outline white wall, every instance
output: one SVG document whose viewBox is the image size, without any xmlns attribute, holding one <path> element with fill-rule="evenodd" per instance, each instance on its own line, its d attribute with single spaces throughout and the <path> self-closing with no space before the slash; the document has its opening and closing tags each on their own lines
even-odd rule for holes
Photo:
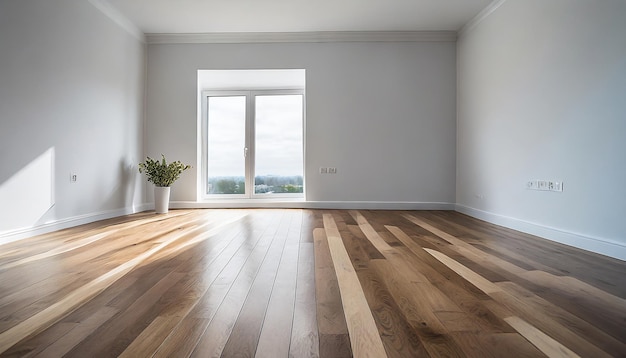
<svg viewBox="0 0 626 358">
<path fill-rule="evenodd" d="M 462 211 L 501 224 L 601 253 L 626 259 L 626 133 L 626 2 L 622 0 L 508 0 L 482 21 L 461 35 L 458 42 L 457 208 Z M 560 193 L 527 190 L 524 183 L 531 179 L 554 179 L 564 181 L 564 191 Z"/>
<path fill-rule="evenodd" d="M 10 241 L 18 233 L 33 232 L 46 227 L 52 229 L 133 211 L 133 207 L 143 202 L 143 182 L 136 174 L 136 163 L 143 157 L 143 110 L 145 75 L 145 45 L 125 31 L 86 0 L 20 0 L 22 1 L 0 1 L 0 242 Z M 70 183 L 70 171 L 77 174 L 78 182 Z"/>
<path fill-rule="evenodd" d="M 197 170 L 197 69 L 306 69 L 306 75 L 306 196 L 308 201 L 368 202 L 417 203 L 454 203 L 455 186 L 455 42 L 387 43 L 360 43 L 285 43 L 263 44 L 153 44 L 148 46 L 148 67 L 146 149 L 149 156 L 165 154 L 168 159 L 196 163 L 191 173 L 185 172 L 172 188 L 172 201 L 196 201 Z M 337 167 L 337 175 L 320 175 L 317 169 L 322 166 Z"/>
</svg>

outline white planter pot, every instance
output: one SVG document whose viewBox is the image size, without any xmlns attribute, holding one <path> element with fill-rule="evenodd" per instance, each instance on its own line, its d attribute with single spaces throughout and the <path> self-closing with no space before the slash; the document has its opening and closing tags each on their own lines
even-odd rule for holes
<svg viewBox="0 0 626 358">
<path fill-rule="evenodd" d="M 157 214 L 161 214 L 168 213 L 170 193 L 170 187 L 159 187 L 155 186 L 154 188 L 155 210 Z"/>
</svg>

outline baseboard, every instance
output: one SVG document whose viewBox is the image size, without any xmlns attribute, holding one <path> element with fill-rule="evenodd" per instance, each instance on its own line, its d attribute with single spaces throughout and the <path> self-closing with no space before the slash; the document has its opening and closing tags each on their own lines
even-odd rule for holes
<svg viewBox="0 0 626 358">
<path fill-rule="evenodd" d="M 148 210 L 153 209 L 154 204 L 142 204 L 137 206 L 120 209 L 110 210 L 100 212 L 85 214 L 57 220 L 40 225 L 13 230 L 0 233 L 0 245 L 26 238 L 51 232 L 94 222 Z"/>
<path fill-rule="evenodd" d="M 542 225 L 477 209 L 459 204 L 455 204 L 455 210 L 464 214 L 495 224 L 564 244 L 596 253 L 626 261 L 626 245 L 606 239 L 587 236 L 576 233 Z"/>
<path fill-rule="evenodd" d="M 195 208 L 289 208 L 312 209 L 350 209 L 373 210 L 454 210 L 456 206 L 452 203 L 434 202 L 391 202 L 369 201 L 314 201 L 292 200 L 279 201 L 261 200 L 250 200 L 246 201 L 228 200 L 223 200 L 219 201 L 206 201 L 202 202 L 188 201 L 175 201 L 170 203 L 170 208 L 174 209 Z"/>
</svg>

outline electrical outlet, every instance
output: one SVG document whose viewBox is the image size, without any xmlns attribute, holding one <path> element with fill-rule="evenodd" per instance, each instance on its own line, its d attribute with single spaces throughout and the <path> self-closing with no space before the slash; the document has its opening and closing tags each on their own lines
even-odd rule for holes
<svg viewBox="0 0 626 358">
<path fill-rule="evenodd" d="M 548 191 L 561 192 L 563 191 L 563 182 L 551 180 L 530 180 L 526 182 L 526 188 L 530 190 Z"/>
<path fill-rule="evenodd" d="M 328 172 L 328 168 L 326 167 L 320 167 L 319 170 L 320 174 L 327 174 Z"/>
<path fill-rule="evenodd" d="M 331 174 L 336 174 L 337 172 L 337 168 L 335 167 L 329 167 L 328 169 L 328 173 Z"/>
</svg>

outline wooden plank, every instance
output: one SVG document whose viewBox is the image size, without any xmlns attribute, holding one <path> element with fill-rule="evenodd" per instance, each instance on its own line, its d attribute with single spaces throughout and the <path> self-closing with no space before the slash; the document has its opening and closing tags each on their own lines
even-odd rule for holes
<svg viewBox="0 0 626 358">
<path fill-rule="evenodd" d="M 83 340 L 71 350 L 71 355 L 87 357 L 89 356 L 110 355 L 117 355 L 124 351 L 127 347 L 136 337 L 131 335 L 138 323 L 140 324 L 142 318 L 160 298 L 162 294 L 172 287 L 175 283 L 182 279 L 184 275 L 179 273 L 170 273 L 150 289 L 130 306 L 112 319 L 108 321 L 97 329 L 97 335 L 92 335 Z M 141 327 L 139 333 L 146 327 Z"/>
<path fill-rule="evenodd" d="M 397 304 L 401 313 L 406 320 L 413 328 L 419 337 L 427 352 L 432 356 L 462 357 L 463 353 L 449 335 L 449 332 L 434 313 L 427 297 L 430 293 L 417 289 L 413 289 L 410 283 L 404 280 L 387 260 L 372 260 L 370 267 L 381 279 L 381 282 L 386 288 Z"/>
<path fill-rule="evenodd" d="M 579 305 L 579 314 L 584 315 L 583 318 L 604 329 L 610 331 L 617 331 L 621 328 L 624 328 L 624 322 L 626 322 L 626 299 L 612 295 L 577 279 L 572 277 L 562 276 L 557 276 L 541 271 L 530 271 L 521 276 L 527 279 L 533 283 L 550 289 L 559 293 L 564 299 L 563 306 L 571 304 L 575 304 Z M 626 343 L 626 335 L 622 335 L 621 340 Z M 602 307 L 602 311 L 597 310 L 598 307 Z"/>
<path fill-rule="evenodd" d="M 185 317 L 159 346 L 158 350 L 151 356 L 154 358 L 187 357 L 189 357 L 204 332 L 210 321 L 208 319 Z M 133 357 L 142 357 L 140 354 Z"/>
<path fill-rule="evenodd" d="M 181 318 L 179 317 L 170 317 L 158 316 L 147 326 L 118 357 L 121 358 L 146 357 L 152 356 L 159 348 L 172 331 L 180 322 Z"/>
<path fill-rule="evenodd" d="M 267 309 L 255 355 L 259 357 L 288 357 L 294 315 L 298 264 L 298 253 L 303 221 L 303 215 L 301 211 L 291 213 L 292 218 L 286 236 L 285 244 L 277 271 L 276 277 Z"/>
<path fill-rule="evenodd" d="M 569 349 L 583 356 L 596 357 L 611 357 L 606 352 L 587 341 L 587 336 L 574 333 L 569 326 L 564 325 L 553 319 L 549 316 L 542 313 L 542 310 L 535 311 L 535 307 L 529 305 L 522 300 L 515 297 L 504 291 L 503 292 L 495 293 L 492 296 L 496 301 L 506 307 L 515 316 L 519 317 L 547 335 L 558 341 Z M 511 325 L 511 326 L 517 330 L 517 326 Z M 505 321 L 510 323 L 505 317 Z"/>
<path fill-rule="evenodd" d="M 480 289 L 487 294 L 491 294 L 495 292 L 500 292 L 502 291 L 498 286 L 491 282 L 485 279 L 471 270 L 460 264 L 454 260 L 439 252 L 438 251 L 425 248 L 424 250 L 457 273 L 462 277 Z"/>
<path fill-rule="evenodd" d="M 298 269 L 294 313 L 290 343 L 289 356 L 296 357 L 319 357 L 319 334 L 316 319 L 315 287 L 314 270 L 314 252 L 313 243 L 301 241 L 299 246 L 298 261 Z"/>
<path fill-rule="evenodd" d="M 499 303 L 506 307 L 500 311 L 505 321 L 520 333 L 530 340 L 526 335 L 531 334 L 535 337 L 539 335 L 534 333 L 524 324 L 513 325 L 508 318 L 512 316 L 509 312 L 520 312 L 527 316 L 540 321 L 545 329 L 556 335 L 569 344 L 569 348 L 576 349 L 582 352 L 587 356 L 599 357 L 610 356 L 605 352 L 599 349 L 581 337 L 572 332 L 566 327 L 544 316 L 538 315 L 532 310 L 525 308 L 526 305 L 518 299 L 510 295 L 495 284 L 488 281 L 479 275 L 445 255 L 433 250 L 425 249 L 432 255 L 482 290 Z M 545 347 L 538 346 L 533 342 L 538 348 L 544 352 Z M 526 330 L 525 333 L 519 330 L 520 327 Z M 519 323 L 515 318 L 514 323 Z M 546 335 L 542 331 L 541 334 Z"/>
<path fill-rule="evenodd" d="M 295 307 L 297 275 L 298 269 L 298 256 L 299 244 L 305 224 L 302 217 L 306 217 L 311 221 L 313 216 L 309 213 L 305 215 L 303 211 L 292 209 L 289 213 L 291 218 L 287 230 L 282 233 L 286 236 L 285 243 L 276 274 L 276 278 L 261 330 L 261 334 L 255 355 L 259 357 L 285 357 L 289 355 L 289 347 L 291 340 L 291 328 L 293 324 L 293 318 Z M 308 227 L 308 221 L 305 226 Z"/>
<path fill-rule="evenodd" d="M 325 232 L 323 228 L 315 228 L 314 232 L 315 258 L 316 302 L 317 323 L 319 332 L 319 342 L 320 357 L 352 357 L 349 335 L 341 300 L 337 278 L 331 256 Z"/>
<path fill-rule="evenodd" d="M 72 330 L 68 332 L 61 338 L 49 346 L 39 354 L 40 356 L 59 357 L 63 356 L 102 325 L 104 323 L 118 313 L 117 309 L 105 306 L 103 307 L 86 320 L 76 325 Z"/>
<path fill-rule="evenodd" d="M 385 251 L 393 251 L 393 249 L 378 233 L 361 213 L 357 211 L 350 211 L 351 214 L 364 234 L 379 252 L 380 252 L 384 255 Z"/>
<path fill-rule="evenodd" d="M 493 357 L 495 358 L 502 357 L 529 358 L 544 357 L 546 356 L 531 343 L 518 333 L 505 333 L 471 332 L 464 331 L 460 332 L 453 332 L 452 335 L 454 339 L 463 350 L 468 357 Z"/>
<path fill-rule="evenodd" d="M 323 218 L 330 251 L 336 272 L 351 342 L 352 351 L 355 357 L 386 357 L 386 353 L 380 337 L 373 317 L 355 271 L 351 263 L 336 226 L 335 222 L 330 214 L 324 214 Z"/>
<path fill-rule="evenodd" d="M 27 336 L 41 331 L 46 328 L 59 319 L 101 292 L 135 267 L 143 261 L 169 244 L 177 240 L 188 232 L 184 231 L 175 235 L 171 235 L 160 244 L 155 246 L 151 249 L 119 266 L 76 290 L 72 292 L 64 298 L 49 306 L 43 310 L 8 330 L 0 334 L 0 352 L 4 351 Z"/>
<path fill-rule="evenodd" d="M 263 324 L 270 298 L 274 285 L 279 265 L 284 249 L 291 217 L 288 214 L 280 223 L 265 257 L 253 282 L 244 304 L 239 314 L 222 352 L 225 357 L 238 355 L 250 357 L 254 356 L 256 351 Z"/>
<path fill-rule="evenodd" d="M 595 326 L 560 307 L 536 295 L 532 292 L 525 289 L 517 284 L 510 282 L 504 282 L 496 284 L 500 287 L 516 300 L 518 301 L 515 307 L 520 309 L 518 315 L 526 312 L 523 316 L 532 324 L 540 328 L 544 322 L 555 321 L 552 324 L 548 323 L 548 327 L 552 326 L 555 327 L 554 334 L 547 330 L 546 332 L 554 337 L 565 332 L 562 327 L 566 327 L 578 336 L 583 337 L 587 340 L 597 342 L 605 352 L 612 356 L 620 356 L 626 352 L 626 344 L 606 333 Z M 568 343 L 571 349 L 576 350 L 576 345 L 586 343 L 573 336 L 572 342 Z M 603 353 L 595 351 L 587 351 L 586 355 L 602 355 Z M 586 351 L 581 347 L 581 353 Z"/>
<path fill-rule="evenodd" d="M 447 227 L 458 227 L 478 240 L 471 243 L 478 248 L 478 244 L 488 246 L 489 251 L 505 259 L 512 258 L 511 262 L 529 270 L 540 270 L 557 275 L 569 275 L 619 297 L 626 297 L 626 285 L 615 284 L 621 281 L 626 267 L 626 262 L 562 244 L 481 221 L 459 213 L 445 212 L 435 212 L 430 216 L 442 218 L 443 224 Z"/>
<path fill-rule="evenodd" d="M 79 323 L 71 322 L 60 322 L 43 331 L 41 334 L 35 336 L 27 341 L 12 347 L 8 350 L 2 353 L 2 357 L 33 357 L 61 338 L 66 334 L 76 327 Z"/>
<path fill-rule="evenodd" d="M 298 254 L 299 244 L 287 244 L 281 259 L 276 278 L 261 331 L 258 344 L 255 355 L 259 357 L 288 357 L 295 306 L 296 282 L 297 276 Z"/>
<path fill-rule="evenodd" d="M 252 285 L 272 242 L 276 228 L 262 226 L 264 229 L 260 229 L 261 237 L 257 244 L 253 248 L 240 271 L 236 273 L 236 278 L 232 281 L 232 274 L 227 277 L 223 277 L 224 280 L 232 282 L 227 294 L 219 306 L 212 319 L 194 350 L 191 356 L 198 357 L 207 357 L 220 356 L 226 344 Z"/>
<path fill-rule="evenodd" d="M 384 279 L 377 275 L 375 271 L 370 268 L 362 270 L 356 272 L 362 286 L 364 293 L 373 316 L 388 357 L 395 357 L 399 358 L 410 357 L 429 357 L 430 355 L 425 348 L 418 335 L 402 313 L 396 302 L 383 283 Z M 344 355 L 340 357 L 351 357 L 351 354 Z"/>
<path fill-rule="evenodd" d="M 565 357 L 569 357 L 573 358 L 579 356 L 558 342 L 518 317 L 514 316 L 505 318 L 505 321 L 515 328 L 523 336 L 550 358 Z"/>
<path fill-rule="evenodd" d="M 245 341 L 245 355 L 348 357 L 352 350 L 341 293 L 324 228 L 324 214 L 331 215 L 365 297 L 387 356 L 393 357 L 442 355 L 446 350 L 427 350 L 418 331 L 405 319 L 422 310 L 442 324 L 442 333 L 425 339 L 453 342 L 464 356 L 535 356 L 544 355 L 503 318 L 517 317 L 576 354 L 585 357 L 626 356 L 626 320 L 622 307 L 626 306 L 625 263 L 476 220 L 455 212 L 419 211 L 371 211 L 272 209 L 202 209 L 173 211 L 163 216 L 146 213 L 102 221 L 1 245 L 0 256 L 0 337 L 22 328 L 21 338 L 0 356 L 153 356 L 157 357 L 190 356 L 214 319 L 235 323 L 231 332 L 223 331 L 225 342 Z M 219 315 L 236 279 L 265 233 L 285 242 L 283 250 L 266 272 L 276 279 L 261 279 L 261 271 L 252 280 L 267 299 L 255 303 L 251 290 L 238 310 Z M 416 218 L 427 227 L 449 235 L 444 239 L 407 219 L 408 215 Z M 441 261 L 423 248 L 433 250 L 448 258 Z M 233 348 L 231 353 L 217 350 L 206 355 L 243 353 Z M 320 241 L 326 245 L 324 254 L 320 254 Z"/>
<path fill-rule="evenodd" d="M 477 263 L 485 265 L 490 268 L 494 268 L 504 270 L 517 275 L 524 273 L 526 270 L 497 257 L 477 249 L 471 245 L 453 236 L 414 216 L 410 215 L 404 215 L 407 219 L 445 240 L 451 244 L 451 248 L 468 258 Z"/>
</svg>

